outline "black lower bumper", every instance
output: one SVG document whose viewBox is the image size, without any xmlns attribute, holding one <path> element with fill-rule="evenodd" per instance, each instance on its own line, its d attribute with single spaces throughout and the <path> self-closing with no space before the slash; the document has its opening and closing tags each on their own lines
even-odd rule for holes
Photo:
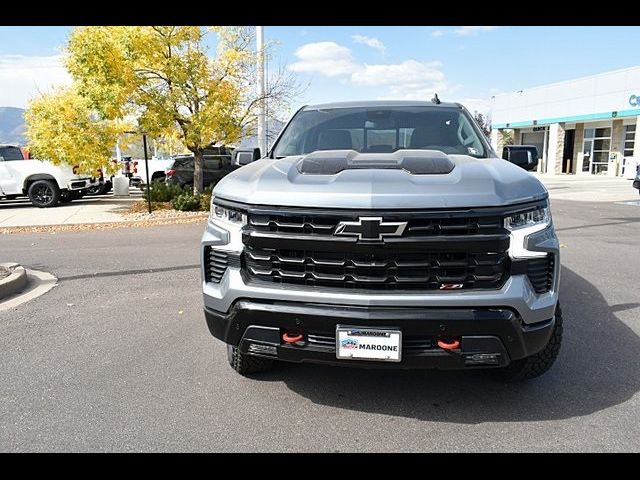
<svg viewBox="0 0 640 480">
<path fill-rule="evenodd" d="M 228 314 L 205 309 L 206 322 L 213 336 L 239 348 L 242 353 L 294 362 L 306 362 L 375 367 L 458 369 L 473 367 L 499 367 L 542 350 L 548 342 L 554 326 L 554 318 L 534 325 L 524 325 L 514 311 L 506 308 L 429 308 L 361 307 L 282 302 L 263 302 L 243 300 L 237 302 Z M 402 330 L 402 361 L 398 363 L 336 359 L 335 334 L 337 324 L 364 327 L 394 327 Z M 287 344 L 281 339 L 284 332 L 303 332 L 304 340 L 295 344 Z M 438 347 L 437 343 L 440 339 L 449 341 L 454 338 L 460 341 L 460 348 L 449 351 Z"/>
</svg>

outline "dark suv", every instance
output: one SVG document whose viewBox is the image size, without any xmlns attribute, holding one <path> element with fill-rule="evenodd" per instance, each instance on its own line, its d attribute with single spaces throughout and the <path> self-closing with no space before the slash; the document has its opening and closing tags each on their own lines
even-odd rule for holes
<svg viewBox="0 0 640 480">
<path fill-rule="evenodd" d="M 216 184 L 219 180 L 238 167 L 237 165 L 233 165 L 231 153 L 231 149 L 223 146 L 205 150 L 203 170 L 205 187 Z M 170 169 L 166 172 L 166 183 L 171 184 L 176 184 L 184 188 L 184 187 L 193 185 L 194 177 L 194 155 L 179 155 L 174 158 L 174 162 Z"/>
</svg>

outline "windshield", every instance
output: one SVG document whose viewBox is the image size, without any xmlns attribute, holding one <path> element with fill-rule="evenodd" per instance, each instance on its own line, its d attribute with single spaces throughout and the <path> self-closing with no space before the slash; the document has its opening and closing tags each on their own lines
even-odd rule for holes
<svg viewBox="0 0 640 480">
<path fill-rule="evenodd" d="M 9 161 L 22 160 L 24 159 L 22 152 L 19 147 L 8 146 L 6 147 L 0 147 L 0 157 L 3 157 L 5 161 Z"/>
<path fill-rule="evenodd" d="M 395 107 L 391 108 L 359 107 L 300 111 L 286 128 L 274 149 L 273 156 L 278 157 L 307 154 L 319 150 L 352 149 L 362 153 L 391 153 L 401 149 L 424 149 L 439 150 L 446 154 L 462 154 L 482 158 L 486 157 L 486 149 L 471 121 L 462 110 L 454 107 Z"/>
</svg>

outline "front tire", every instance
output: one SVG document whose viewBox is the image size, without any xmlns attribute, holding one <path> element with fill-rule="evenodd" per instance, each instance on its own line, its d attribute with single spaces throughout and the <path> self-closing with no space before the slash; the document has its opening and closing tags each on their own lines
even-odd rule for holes
<svg viewBox="0 0 640 480">
<path fill-rule="evenodd" d="M 501 369 L 491 371 L 501 380 L 508 383 L 531 379 L 540 376 L 548 371 L 553 365 L 559 353 L 561 345 L 563 333 L 563 321 L 561 308 L 559 302 L 556 307 L 554 328 L 548 343 L 544 349 L 534 355 L 517 360 L 511 362 L 508 366 Z"/>
<path fill-rule="evenodd" d="M 40 208 L 47 208 L 56 206 L 60 200 L 61 192 L 56 182 L 51 180 L 37 180 L 29 186 L 28 192 L 28 196 L 33 206 Z"/>
<path fill-rule="evenodd" d="M 227 345 L 227 354 L 229 365 L 238 373 L 244 376 L 256 373 L 266 372 L 272 369 L 274 362 L 273 360 L 249 355 L 241 353 L 237 347 L 231 345 Z"/>
</svg>

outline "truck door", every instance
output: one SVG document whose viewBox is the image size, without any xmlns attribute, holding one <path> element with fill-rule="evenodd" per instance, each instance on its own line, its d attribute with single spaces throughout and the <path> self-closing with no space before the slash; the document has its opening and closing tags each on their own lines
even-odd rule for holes
<svg viewBox="0 0 640 480">
<path fill-rule="evenodd" d="M 18 147 L 8 146 L 0 146 L 0 191 L 8 195 L 21 193 L 21 186 L 18 185 L 18 180 L 14 173 L 14 169 L 10 168 L 11 162 L 16 161 L 23 161 L 23 156 L 21 151 Z"/>
</svg>

